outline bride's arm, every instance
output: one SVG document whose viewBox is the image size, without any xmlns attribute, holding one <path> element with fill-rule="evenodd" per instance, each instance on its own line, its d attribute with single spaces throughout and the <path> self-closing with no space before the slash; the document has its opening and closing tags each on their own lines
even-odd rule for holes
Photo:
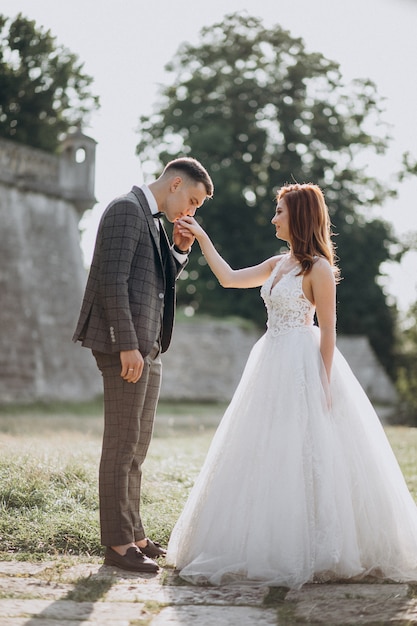
<svg viewBox="0 0 417 626">
<path fill-rule="evenodd" d="M 334 276 L 331 266 L 325 259 L 319 259 L 313 266 L 311 272 L 311 286 L 320 332 L 320 350 L 323 362 L 325 367 L 328 380 L 330 382 L 332 364 L 336 340 L 336 288 Z"/>
<path fill-rule="evenodd" d="M 246 288 L 261 286 L 269 276 L 273 268 L 278 257 L 273 257 L 258 265 L 236 270 L 232 269 L 229 264 L 225 261 L 217 251 L 207 234 L 195 220 L 193 217 L 184 217 L 176 221 L 177 228 L 181 231 L 183 229 L 193 234 L 197 240 L 209 266 L 223 287 Z"/>
</svg>

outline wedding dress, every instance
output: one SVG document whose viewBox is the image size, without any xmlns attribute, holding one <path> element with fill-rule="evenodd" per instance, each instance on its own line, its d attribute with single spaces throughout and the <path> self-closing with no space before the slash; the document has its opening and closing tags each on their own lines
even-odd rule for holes
<svg viewBox="0 0 417 626">
<path fill-rule="evenodd" d="M 218 584 L 235 580 L 298 588 L 307 582 L 346 579 L 370 574 L 398 581 L 417 580 L 417 509 L 375 411 L 347 363 L 336 348 L 330 388 L 331 409 L 327 400 L 326 378 L 319 348 L 319 329 L 313 325 L 314 307 L 304 295 L 299 267 L 295 267 L 274 284 L 279 262 L 273 272 L 261 289 L 268 313 L 267 331 L 253 347 L 240 382 L 214 437 L 206 459 L 169 541 L 167 563 L 176 566 L 183 578 L 192 582 Z"/>
</svg>

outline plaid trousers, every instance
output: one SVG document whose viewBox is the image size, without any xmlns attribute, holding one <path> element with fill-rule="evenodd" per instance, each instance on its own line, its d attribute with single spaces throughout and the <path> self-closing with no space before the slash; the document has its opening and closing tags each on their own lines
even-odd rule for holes
<svg viewBox="0 0 417 626">
<path fill-rule="evenodd" d="M 162 367 L 159 344 L 155 344 L 151 352 L 145 359 L 143 374 L 137 383 L 128 383 L 121 378 L 121 365 L 119 353 L 108 354 L 92 351 L 103 377 L 104 397 L 104 427 L 102 452 L 99 469 L 99 488 L 101 543 L 106 546 L 116 546 L 138 541 L 146 537 L 140 515 L 140 498 L 142 471 L 142 464 L 145 459 L 152 436 L 154 421 L 160 390 Z"/>
</svg>

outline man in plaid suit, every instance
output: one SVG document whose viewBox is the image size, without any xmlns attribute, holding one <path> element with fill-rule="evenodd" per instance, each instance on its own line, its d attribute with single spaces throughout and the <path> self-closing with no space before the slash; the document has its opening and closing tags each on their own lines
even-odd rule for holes
<svg viewBox="0 0 417 626">
<path fill-rule="evenodd" d="M 205 168 L 195 159 L 184 157 L 169 162 L 160 177 L 148 186 L 134 187 L 129 193 L 112 201 L 103 214 L 98 230 L 93 259 L 76 330 L 73 339 L 92 351 L 103 377 L 105 422 L 99 476 L 101 540 L 106 549 L 105 564 L 140 572 L 155 572 L 159 567 L 153 559 L 166 553 L 158 543 L 147 538 L 140 517 L 141 468 L 152 436 L 153 423 L 160 390 L 161 368 L 160 353 L 166 351 L 170 343 L 175 313 L 175 281 L 186 264 L 194 237 L 188 232 L 180 232 L 175 223 L 178 218 L 194 214 L 207 197 L 213 196 L 213 184 Z M 172 246 L 159 218 L 162 214 L 174 224 Z"/>
</svg>

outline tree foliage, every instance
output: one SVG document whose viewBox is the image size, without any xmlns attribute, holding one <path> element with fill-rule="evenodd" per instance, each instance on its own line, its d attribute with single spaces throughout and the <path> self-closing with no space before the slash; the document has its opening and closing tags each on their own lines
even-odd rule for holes
<svg viewBox="0 0 417 626">
<path fill-rule="evenodd" d="M 58 46 L 50 32 L 36 26 L 35 22 L 27 19 L 20 14 L 13 20 L 0 14 L 0 136 L 51 152 L 55 151 L 61 138 L 72 127 L 84 123 L 87 114 L 98 107 L 98 98 L 91 93 L 90 88 L 93 79 L 83 72 L 83 64 L 79 61 L 77 56 L 64 47 Z"/>
<path fill-rule="evenodd" d="M 404 327 L 399 338 L 399 351 L 396 359 L 397 369 L 397 386 L 402 404 L 402 420 L 417 426 L 417 301 L 410 308 L 403 323 Z"/>
<path fill-rule="evenodd" d="M 403 166 L 402 170 L 399 175 L 399 180 L 403 180 L 409 175 L 417 176 L 417 161 L 409 152 L 403 153 Z"/>
<path fill-rule="evenodd" d="M 278 26 L 269 30 L 256 18 L 237 13 L 226 16 L 222 22 L 202 30 L 200 45 L 183 44 L 167 69 L 172 75 L 172 83 L 161 89 L 161 99 L 153 114 L 141 117 L 138 153 L 145 171 L 155 174 L 162 164 L 181 153 L 194 156 L 202 161 L 212 175 L 215 185 L 215 197 L 201 209 L 199 217 L 219 250 L 234 268 L 254 264 L 276 253 L 282 246 L 275 238 L 270 221 L 273 215 L 276 189 L 287 182 L 315 182 L 324 189 L 337 237 L 338 253 L 344 279 L 338 289 L 338 332 L 368 335 L 381 358 L 388 366 L 394 339 L 395 310 L 387 305 L 385 296 L 377 281 L 380 264 L 391 257 L 390 247 L 395 241 L 388 224 L 380 220 L 363 219 L 364 207 L 381 202 L 386 195 L 395 193 L 365 173 L 366 150 L 383 153 L 387 146 L 387 136 L 374 134 L 370 131 L 380 123 L 381 111 L 374 85 L 368 80 L 356 80 L 347 88 L 343 83 L 338 64 L 315 52 L 307 52 L 303 42 Z M 261 327 L 266 320 L 258 290 L 225 290 L 219 287 L 199 253 L 194 252 L 179 290 L 179 304 L 201 312 L 221 316 L 236 314 L 252 319 Z"/>
</svg>

